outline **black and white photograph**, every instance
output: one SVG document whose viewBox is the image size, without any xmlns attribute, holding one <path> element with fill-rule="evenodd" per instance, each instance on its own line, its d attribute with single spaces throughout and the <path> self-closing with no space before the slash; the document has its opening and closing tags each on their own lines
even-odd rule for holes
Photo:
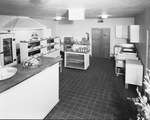
<svg viewBox="0 0 150 120">
<path fill-rule="evenodd" d="M 0 0 L 0 119 L 20 119 L 63 120 L 150 120 L 150 0 Z"/>
</svg>

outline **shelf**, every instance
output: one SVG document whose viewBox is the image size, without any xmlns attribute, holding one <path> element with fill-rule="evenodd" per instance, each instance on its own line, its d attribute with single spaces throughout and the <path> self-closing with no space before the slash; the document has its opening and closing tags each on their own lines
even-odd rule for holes
<svg viewBox="0 0 150 120">
<path fill-rule="evenodd" d="M 84 53 L 80 54 L 82 53 L 69 52 L 65 52 L 65 62 L 64 60 L 65 64 L 65 67 L 68 67 L 73 68 L 86 70 L 89 66 L 89 54 Z"/>
<path fill-rule="evenodd" d="M 73 55 L 75 56 L 71 55 L 67 55 L 67 57 L 66 55 L 67 59 L 76 60 L 84 61 L 84 56 L 82 55 Z"/>
<path fill-rule="evenodd" d="M 91 45 L 89 44 L 85 44 L 75 43 L 72 45 Z"/>
<path fill-rule="evenodd" d="M 84 69 L 84 63 L 76 63 L 71 62 L 67 63 L 66 67 L 74 68 L 83 69 Z"/>
<path fill-rule="evenodd" d="M 58 56 L 59 56 L 60 52 L 59 53 L 60 47 L 60 39 L 56 39 L 54 38 L 58 38 L 60 37 L 55 37 L 53 38 L 47 38 L 38 40 L 28 41 L 21 41 L 20 44 L 21 62 L 22 62 L 28 58 L 30 56 L 38 56 L 45 55 L 49 54 L 49 56 L 49 57 Z M 54 52 L 57 51 L 59 52 Z M 52 53 L 50 54 L 48 53 Z"/>
<path fill-rule="evenodd" d="M 47 47 L 45 45 L 44 47 L 37 48 L 35 49 L 31 49 L 27 51 L 30 52 L 36 51 Z"/>
<path fill-rule="evenodd" d="M 19 42 L 26 43 L 33 43 L 42 41 L 55 39 L 60 37 L 54 37 L 52 38 L 42 38 L 35 40 L 30 39 L 30 41 L 21 41 Z"/>
<path fill-rule="evenodd" d="M 117 67 L 115 71 L 116 71 L 116 75 L 119 76 L 120 75 L 124 75 L 125 73 L 125 69 L 121 67 Z"/>
<path fill-rule="evenodd" d="M 84 60 L 72 59 L 68 59 L 67 62 L 69 62 L 80 63 L 84 62 Z"/>
<path fill-rule="evenodd" d="M 54 43 L 52 44 L 53 43 L 49 44 L 48 43 L 47 47 L 52 46 L 59 44 L 60 43 Z"/>
</svg>

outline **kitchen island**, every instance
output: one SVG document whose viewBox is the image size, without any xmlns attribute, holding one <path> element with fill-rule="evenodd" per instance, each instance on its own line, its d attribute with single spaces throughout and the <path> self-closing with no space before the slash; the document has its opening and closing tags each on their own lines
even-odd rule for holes
<svg viewBox="0 0 150 120">
<path fill-rule="evenodd" d="M 76 69 L 87 70 L 88 66 L 89 67 L 90 64 L 89 53 L 90 55 L 89 51 L 85 52 L 79 52 L 69 51 L 65 51 L 65 59 L 64 63 L 65 67 L 72 68 Z"/>
<path fill-rule="evenodd" d="M 36 68 L 23 68 L 21 63 L 15 66 L 18 70 L 16 74 L 12 77 L 6 80 L 2 81 L 0 81 L 0 119 L 44 119 L 46 116 L 51 110 L 59 101 L 59 59 L 55 58 L 43 57 L 41 57 L 41 66 Z"/>
</svg>

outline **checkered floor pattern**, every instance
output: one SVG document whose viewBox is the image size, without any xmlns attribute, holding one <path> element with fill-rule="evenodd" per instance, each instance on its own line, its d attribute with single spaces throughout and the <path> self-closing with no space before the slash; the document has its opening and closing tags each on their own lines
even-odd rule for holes
<svg viewBox="0 0 150 120">
<path fill-rule="evenodd" d="M 112 59 L 100 58 L 90 58 L 90 67 L 86 70 L 80 70 L 76 69 L 66 68 L 63 67 L 63 69 L 62 73 L 60 73 L 59 89 L 60 97 L 60 101 L 49 113 L 46 117 L 45 120 L 52 119 L 92 119 L 109 120 L 128 119 L 130 118 L 135 119 L 136 117 L 136 107 L 135 107 L 133 102 L 127 99 L 127 97 L 134 97 L 137 95 L 135 90 L 137 86 L 129 85 L 129 89 L 125 89 L 124 86 L 124 76 L 116 76 L 114 70 L 114 60 Z"/>
</svg>

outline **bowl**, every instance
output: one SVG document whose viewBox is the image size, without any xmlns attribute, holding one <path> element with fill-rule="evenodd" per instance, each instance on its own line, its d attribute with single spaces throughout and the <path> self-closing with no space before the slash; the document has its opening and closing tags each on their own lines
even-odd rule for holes
<svg viewBox="0 0 150 120">
<path fill-rule="evenodd" d="M 12 77 L 16 74 L 17 70 L 17 68 L 13 67 L 2 67 L 4 68 L 0 68 L 0 80 L 5 80 Z"/>
</svg>

